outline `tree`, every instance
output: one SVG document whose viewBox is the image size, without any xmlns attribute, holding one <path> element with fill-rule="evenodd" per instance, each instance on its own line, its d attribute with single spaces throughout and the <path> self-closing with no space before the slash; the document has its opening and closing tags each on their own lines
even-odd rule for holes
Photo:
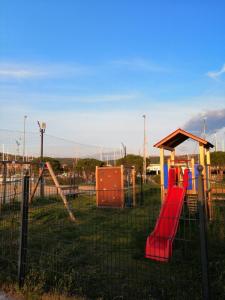
<svg viewBox="0 0 225 300">
<path fill-rule="evenodd" d="M 137 173 L 142 173 L 143 171 L 143 157 L 139 155 L 129 154 L 125 157 L 120 159 L 119 158 L 116 162 L 117 165 L 123 165 L 124 167 L 128 167 L 130 168 L 134 166 Z M 148 157 L 146 160 L 147 166 L 150 162 L 150 160 Z"/>
<path fill-rule="evenodd" d="M 212 152 L 211 155 L 211 165 L 216 166 L 225 166 L 225 152 L 219 151 L 215 152 Z"/>
<path fill-rule="evenodd" d="M 96 159 L 90 158 L 85 158 L 83 159 L 79 159 L 75 167 L 75 171 L 77 171 L 78 172 L 80 176 L 84 176 L 87 179 L 92 179 L 95 173 L 96 166 L 103 166 L 104 164 L 104 162 Z"/>
<path fill-rule="evenodd" d="M 56 174 L 57 174 L 63 171 L 63 169 L 59 161 L 59 160 L 49 157 L 43 157 L 43 162 L 50 162 L 51 165 L 55 173 Z M 33 165 L 33 169 L 35 173 L 38 173 L 39 171 L 41 160 L 41 158 L 39 157 L 34 159 L 33 159 L 32 163 Z"/>
</svg>

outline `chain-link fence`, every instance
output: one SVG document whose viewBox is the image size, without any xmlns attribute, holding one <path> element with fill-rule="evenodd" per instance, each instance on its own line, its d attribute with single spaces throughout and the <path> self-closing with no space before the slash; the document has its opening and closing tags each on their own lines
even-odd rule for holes
<svg viewBox="0 0 225 300">
<path fill-rule="evenodd" d="M 75 299 L 77 295 L 85 299 L 207 299 L 205 292 L 211 295 L 211 299 L 223 299 L 224 295 L 225 265 L 224 255 L 225 241 L 225 194 L 212 189 L 211 205 L 213 213 L 211 220 L 204 222 L 200 203 L 197 198 L 186 197 L 184 201 L 179 219 L 179 226 L 173 243 L 171 256 L 167 263 L 145 258 L 145 250 L 147 237 L 154 229 L 161 210 L 160 187 L 148 184 L 133 186 L 129 184 L 124 184 L 124 208 L 101 208 L 96 206 L 96 191 L 93 184 L 76 181 L 76 175 L 70 178 L 72 184 L 64 187 L 63 191 L 71 211 L 75 217 L 75 222 L 71 220 L 57 188 L 53 186 L 49 177 L 45 183 L 45 197 L 40 197 L 38 191 L 28 209 L 29 198 L 35 182 L 32 176 L 26 177 L 28 181 L 24 182 L 23 168 L 20 164 L 17 171 L 20 175 L 20 187 L 17 191 L 15 198 L 12 192 L 15 183 L 7 177 L 7 183 L 11 188 L 6 188 L 4 201 L 4 183 L 1 187 L 0 243 L 0 282 L 6 286 L 13 285 L 19 281 L 24 291 L 30 295 L 41 295 L 45 293 L 51 293 L 70 296 Z M 108 198 L 113 198 L 115 191 L 100 190 Z M 32 169 L 31 165 L 27 165 L 28 170 Z M 21 184 L 23 179 L 24 189 Z M 2 172 L 4 172 L 4 162 Z M 136 182 L 141 179 L 136 178 Z"/>
<path fill-rule="evenodd" d="M 80 143 L 64 138 L 52 136 L 45 133 L 44 136 L 43 148 L 44 156 L 48 157 L 57 158 L 72 158 L 76 159 L 83 158 L 92 158 L 107 162 L 114 162 L 119 158 L 123 156 L 123 152 L 120 146 L 113 148 L 101 146 L 85 144 Z M 24 132 L 12 130 L 0 129 L 0 160 L 13 160 L 32 161 L 36 157 L 40 157 L 41 140 L 39 132 L 26 132 L 24 137 Z"/>
</svg>

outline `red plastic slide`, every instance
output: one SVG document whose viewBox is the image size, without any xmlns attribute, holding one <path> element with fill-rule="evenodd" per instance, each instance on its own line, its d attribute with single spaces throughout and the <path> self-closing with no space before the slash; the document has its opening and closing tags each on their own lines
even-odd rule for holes
<svg viewBox="0 0 225 300">
<path fill-rule="evenodd" d="M 154 230 L 151 234 L 147 239 L 146 246 L 146 253 L 145 257 L 154 260 L 167 262 L 172 255 L 172 244 L 176 234 L 179 222 L 180 215 L 182 210 L 183 203 L 186 191 L 188 179 L 188 170 L 185 170 L 183 180 L 183 188 L 175 185 L 175 178 L 176 178 L 174 169 L 169 169 L 169 179 L 168 192 L 159 216 Z"/>
</svg>

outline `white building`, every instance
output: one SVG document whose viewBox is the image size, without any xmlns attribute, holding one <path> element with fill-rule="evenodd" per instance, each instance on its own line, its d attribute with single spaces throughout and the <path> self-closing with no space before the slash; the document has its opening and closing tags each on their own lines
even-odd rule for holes
<svg viewBox="0 0 225 300">
<path fill-rule="evenodd" d="M 160 164 L 151 164 L 147 166 L 147 173 L 149 173 L 153 175 L 157 175 L 160 174 Z"/>
</svg>

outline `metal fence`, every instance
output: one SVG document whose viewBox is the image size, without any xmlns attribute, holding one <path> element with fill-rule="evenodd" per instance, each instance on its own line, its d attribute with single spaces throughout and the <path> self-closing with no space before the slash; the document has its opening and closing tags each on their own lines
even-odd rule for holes
<svg viewBox="0 0 225 300">
<path fill-rule="evenodd" d="M 106 162 L 115 161 L 123 156 L 123 152 L 119 144 L 116 148 L 88 144 L 84 144 L 71 140 L 65 138 L 52 136 L 45 133 L 44 135 L 43 152 L 45 157 L 60 158 L 93 158 L 101 160 Z M 25 132 L 13 130 L 0 129 L 0 160 L 15 160 L 32 161 L 36 157 L 40 157 L 41 145 L 40 131 L 34 132 Z M 24 137 L 26 142 L 25 144 Z"/>
<path fill-rule="evenodd" d="M 13 201 L 2 202 L 0 220 L 0 282 L 5 285 L 11 285 L 19 282 L 24 291 L 30 295 L 34 294 L 53 293 L 57 295 L 81 296 L 85 299 L 207 299 L 210 293 L 212 299 L 224 299 L 225 265 L 224 249 L 225 243 L 225 194 L 220 194 L 220 200 L 213 200 L 214 220 L 204 223 L 204 206 L 201 207 L 201 200 L 195 211 L 191 208 L 187 197 L 183 206 L 178 229 L 173 246 L 173 255 L 168 263 L 158 262 L 145 258 L 145 246 L 147 237 L 153 230 L 161 208 L 160 189 L 151 185 L 137 186 L 135 194 L 135 206 L 133 190 L 129 189 L 125 190 L 125 208 L 96 208 L 96 195 L 93 189 L 78 191 L 67 196 L 70 207 L 76 218 L 76 222 L 71 222 L 63 203 L 57 195 L 51 193 L 47 194 L 46 188 L 45 198 L 36 197 L 30 206 L 28 213 L 29 185 L 33 183 L 28 176 L 23 181 L 24 187 Z M 10 189 L 7 189 L 6 198 L 10 195 Z M 109 194 L 111 191 L 103 191 Z"/>
</svg>

